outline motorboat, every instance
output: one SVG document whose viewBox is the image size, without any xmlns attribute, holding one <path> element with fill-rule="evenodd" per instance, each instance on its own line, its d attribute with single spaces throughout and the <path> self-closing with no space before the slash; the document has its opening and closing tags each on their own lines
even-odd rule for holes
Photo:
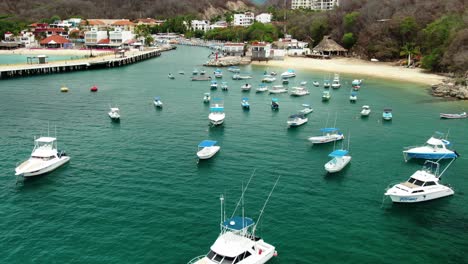
<svg viewBox="0 0 468 264">
<path fill-rule="evenodd" d="M 93 85 L 90 89 L 91 92 L 97 92 L 98 91 L 98 87 L 94 85 L 94 87 Z"/>
<path fill-rule="evenodd" d="M 271 106 L 272 110 L 279 110 L 279 99 L 277 98 L 272 98 L 271 101 Z"/>
<path fill-rule="evenodd" d="M 431 160 L 445 159 L 449 159 L 456 158 L 460 155 L 454 150 L 447 149 L 451 146 L 451 142 L 447 140 L 444 134 L 440 132 L 435 132 L 433 136 L 426 141 L 425 145 L 421 146 L 411 147 L 406 147 L 403 154 L 405 161 L 407 161 L 412 158 Z"/>
<path fill-rule="evenodd" d="M 70 157 L 66 155 L 65 151 L 57 151 L 57 139 L 53 137 L 41 137 L 34 140 L 35 144 L 33 150 L 29 159 L 21 163 L 15 170 L 15 175 L 17 176 L 30 177 L 44 174 L 52 171 L 66 163 L 70 160 Z"/>
<path fill-rule="evenodd" d="M 211 81 L 212 79 L 212 77 L 210 76 L 195 76 L 190 79 L 193 81 Z"/>
<path fill-rule="evenodd" d="M 449 196 L 454 194 L 454 190 L 450 187 L 440 183 L 440 179 L 443 174 L 455 159 L 453 159 L 445 168 L 441 173 L 439 172 L 440 164 L 434 161 L 426 161 L 421 169 L 412 174 L 407 181 L 399 183 L 388 189 L 386 191 L 384 195 L 389 196 L 394 203 L 411 203 L 422 202 Z"/>
<path fill-rule="evenodd" d="M 335 81 L 339 82 L 340 80 L 340 75 L 337 73 L 335 73 L 334 76 L 333 81 Z"/>
<path fill-rule="evenodd" d="M 198 73 L 199 73 L 197 69 L 195 69 L 192 71 L 192 75 L 198 75 Z"/>
<path fill-rule="evenodd" d="M 358 91 L 360 88 L 360 86 L 358 85 L 354 86 L 351 88 L 355 91 Z"/>
<path fill-rule="evenodd" d="M 340 80 L 333 80 L 332 85 L 331 83 L 331 87 L 334 89 L 337 89 L 341 87 L 341 85 L 339 81 Z"/>
<path fill-rule="evenodd" d="M 317 81 L 313 81 L 313 85 L 316 87 L 317 87 L 321 84 Z"/>
<path fill-rule="evenodd" d="M 296 77 L 296 74 L 294 70 L 292 69 L 288 69 L 287 71 L 282 73 L 281 76 L 283 78 L 291 78 Z"/>
<path fill-rule="evenodd" d="M 307 81 L 304 81 L 300 82 L 301 87 L 302 86 L 305 86 L 307 83 Z"/>
<path fill-rule="evenodd" d="M 160 97 L 158 96 L 156 97 L 154 97 L 154 101 L 153 102 L 155 106 L 155 107 L 162 108 L 163 106 L 163 102 L 162 102 Z"/>
<path fill-rule="evenodd" d="M 323 91 L 322 96 L 322 101 L 329 101 L 331 99 L 331 95 L 329 91 Z"/>
<path fill-rule="evenodd" d="M 463 113 L 455 114 L 450 114 L 444 113 L 440 113 L 440 118 L 445 119 L 463 119 L 468 117 L 466 112 L 461 112 Z"/>
<path fill-rule="evenodd" d="M 344 135 L 340 132 L 338 128 L 323 128 L 321 129 L 320 130 L 322 134 L 323 135 L 310 137 L 307 139 L 313 144 L 320 144 L 332 142 L 344 139 Z"/>
<path fill-rule="evenodd" d="M 210 85 L 210 89 L 214 90 L 217 89 L 218 85 L 217 81 L 216 80 L 212 80 Z"/>
<path fill-rule="evenodd" d="M 363 105 L 362 108 L 361 113 L 360 111 L 361 116 L 365 117 L 369 116 L 369 115 L 371 111 L 370 106 L 366 105 Z"/>
<path fill-rule="evenodd" d="M 212 157 L 220 150 L 220 146 L 217 146 L 216 144 L 217 142 L 216 141 L 208 140 L 203 140 L 203 141 L 199 143 L 198 148 L 197 155 L 199 159 L 208 159 Z"/>
<path fill-rule="evenodd" d="M 274 85 L 270 90 L 269 88 L 269 93 L 272 94 L 287 93 L 288 91 L 284 86 L 280 85 Z"/>
<path fill-rule="evenodd" d="M 185 75 L 185 72 L 183 71 L 179 71 L 178 74 L 183 75 Z"/>
<path fill-rule="evenodd" d="M 277 73 L 273 71 L 269 73 L 271 74 L 269 75 L 276 76 L 277 74 Z"/>
<path fill-rule="evenodd" d="M 240 72 L 240 69 L 241 68 L 232 66 L 227 69 L 229 72 L 238 73 Z"/>
<path fill-rule="evenodd" d="M 392 109 L 390 108 L 385 108 L 383 112 L 382 117 L 383 119 L 388 121 L 391 120 L 392 120 Z"/>
<path fill-rule="evenodd" d="M 221 78 L 223 77 L 223 73 L 222 73 L 221 69 L 216 69 L 214 72 L 215 79 L 216 78 Z"/>
<path fill-rule="evenodd" d="M 205 103 L 209 103 L 211 98 L 210 95 L 210 93 L 205 93 L 203 98 L 203 102 Z"/>
<path fill-rule="evenodd" d="M 267 76 L 263 78 L 262 81 L 262 82 L 267 83 L 271 83 L 277 80 L 276 79 L 276 78 L 272 76 Z"/>
<path fill-rule="evenodd" d="M 206 71 L 205 70 L 201 70 L 199 73 L 201 74 L 199 75 L 205 75 L 206 73 Z"/>
<path fill-rule="evenodd" d="M 243 91 L 250 91 L 250 90 L 252 86 L 252 85 L 247 83 L 243 85 L 242 84 L 241 89 Z"/>
<path fill-rule="evenodd" d="M 249 110 L 250 109 L 250 105 L 247 97 L 243 97 L 245 98 L 242 98 L 241 103 L 242 108 L 246 110 Z"/>
<path fill-rule="evenodd" d="M 350 102 L 356 102 L 357 100 L 357 92 L 353 91 L 352 91 L 349 98 Z"/>
<path fill-rule="evenodd" d="M 308 118 L 303 114 L 293 114 L 288 117 L 287 123 L 288 127 L 296 127 L 304 124 L 308 122 Z"/>
<path fill-rule="evenodd" d="M 268 91 L 269 87 L 264 84 L 260 84 L 260 85 L 257 89 L 256 87 L 256 92 L 259 93 Z"/>
<path fill-rule="evenodd" d="M 289 84 L 289 79 L 287 78 L 283 78 L 282 80 L 282 84 Z"/>
<path fill-rule="evenodd" d="M 112 121 L 120 121 L 120 112 L 119 108 L 115 107 L 111 107 L 109 112 L 108 113 L 108 114 Z"/>
<path fill-rule="evenodd" d="M 233 80 L 241 80 L 252 79 L 252 76 L 248 75 L 246 75 L 234 74 L 232 77 Z"/>
<path fill-rule="evenodd" d="M 353 87 L 356 86 L 360 86 L 362 82 L 362 80 L 360 80 L 356 79 L 352 81 L 352 85 Z"/>
<path fill-rule="evenodd" d="M 210 121 L 211 124 L 215 126 L 223 124 L 225 118 L 224 107 L 224 102 L 219 98 L 214 98 L 210 108 L 210 113 L 208 117 Z"/>
<path fill-rule="evenodd" d="M 324 167 L 327 172 L 332 173 L 338 172 L 342 170 L 351 160 L 351 156 L 350 156 L 348 151 L 347 150 L 339 149 L 340 150 L 335 150 L 328 155 L 328 156 L 333 158 L 325 164 Z"/>
<path fill-rule="evenodd" d="M 227 82 L 223 82 L 222 81 L 221 88 L 223 91 L 227 91 L 228 90 L 228 86 Z"/>
<path fill-rule="evenodd" d="M 329 80 L 324 80 L 323 84 L 324 88 L 330 88 L 331 84 Z"/>
<path fill-rule="evenodd" d="M 69 88 L 64 86 L 60 88 L 60 91 L 64 93 L 67 93 L 69 90 Z"/>
<path fill-rule="evenodd" d="M 169 72 L 168 77 L 170 79 L 175 79 L 175 75 L 174 77 L 171 72 L 170 74 Z"/>
<path fill-rule="evenodd" d="M 293 87 L 292 86 L 290 95 L 293 96 L 304 96 L 309 94 L 309 92 L 306 88 L 301 86 L 302 87 Z"/>
<path fill-rule="evenodd" d="M 303 108 L 304 107 L 303 109 L 298 112 L 305 115 L 306 115 L 312 112 L 313 112 L 313 110 L 309 104 L 302 104 Z"/>
</svg>

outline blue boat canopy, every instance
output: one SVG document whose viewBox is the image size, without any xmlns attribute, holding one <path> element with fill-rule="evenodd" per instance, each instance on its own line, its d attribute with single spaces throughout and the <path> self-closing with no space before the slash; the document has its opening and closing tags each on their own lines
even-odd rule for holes
<svg viewBox="0 0 468 264">
<path fill-rule="evenodd" d="M 332 152 L 327 156 L 331 157 L 342 157 L 349 153 L 347 150 L 343 150 L 339 149 L 341 150 L 336 150 Z"/>
<path fill-rule="evenodd" d="M 242 230 L 251 226 L 255 224 L 255 222 L 250 218 L 238 216 L 235 216 L 223 222 L 222 225 L 227 228 L 233 230 Z"/>
<path fill-rule="evenodd" d="M 210 110 L 212 112 L 223 112 L 224 111 L 224 107 L 211 107 Z"/>
<path fill-rule="evenodd" d="M 272 98 L 272 102 L 278 102 L 279 101 L 278 98 Z"/>
<path fill-rule="evenodd" d="M 351 91 L 351 96 L 356 96 L 357 94 L 357 92 L 353 91 L 352 93 Z"/>
<path fill-rule="evenodd" d="M 222 101 L 222 99 L 220 98 L 213 98 L 213 101 Z"/>
<path fill-rule="evenodd" d="M 288 69 L 287 72 L 292 73 L 296 72 L 292 69 Z"/>
<path fill-rule="evenodd" d="M 160 96 L 158 96 L 154 97 L 155 102 L 156 101 L 159 101 L 160 100 Z"/>
<path fill-rule="evenodd" d="M 218 82 L 216 80 L 212 80 L 211 82 L 212 84 L 216 84 Z"/>
<path fill-rule="evenodd" d="M 247 97 L 243 97 L 242 100 L 247 101 L 249 99 Z"/>
<path fill-rule="evenodd" d="M 207 140 L 203 140 L 203 141 L 199 143 L 198 147 L 209 147 L 214 146 L 217 142 L 218 141 Z"/>
<path fill-rule="evenodd" d="M 323 132 L 334 132 L 340 130 L 337 128 L 321 128 L 320 131 Z"/>
</svg>

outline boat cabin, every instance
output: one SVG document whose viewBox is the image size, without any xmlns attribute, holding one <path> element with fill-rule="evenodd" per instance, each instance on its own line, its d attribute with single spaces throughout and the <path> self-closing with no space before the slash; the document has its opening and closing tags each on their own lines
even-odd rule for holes
<svg viewBox="0 0 468 264">
<path fill-rule="evenodd" d="M 37 158 L 45 160 L 54 159 L 57 153 L 57 149 L 56 138 L 50 137 L 41 137 L 35 140 L 35 145 L 31 155 L 33 158 Z"/>
</svg>

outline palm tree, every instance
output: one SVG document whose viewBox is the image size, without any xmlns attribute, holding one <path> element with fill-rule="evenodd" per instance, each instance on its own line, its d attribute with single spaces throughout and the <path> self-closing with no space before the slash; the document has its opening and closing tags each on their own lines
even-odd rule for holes
<svg viewBox="0 0 468 264">
<path fill-rule="evenodd" d="M 408 56 L 408 61 L 407 66 L 409 67 L 411 63 L 411 55 L 419 55 L 420 53 L 420 47 L 415 45 L 414 43 L 405 43 L 405 45 L 401 48 L 400 55 L 401 56 Z"/>
</svg>

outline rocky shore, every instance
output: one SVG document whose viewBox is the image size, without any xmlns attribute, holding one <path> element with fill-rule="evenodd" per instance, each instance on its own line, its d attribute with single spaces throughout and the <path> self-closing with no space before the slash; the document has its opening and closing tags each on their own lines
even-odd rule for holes
<svg viewBox="0 0 468 264">
<path fill-rule="evenodd" d="M 459 79 L 448 78 L 443 80 L 440 84 L 432 85 L 432 90 L 431 92 L 433 96 L 440 97 L 451 98 L 455 98 L 463 100 L 468 100 L 468 71 L 463 78 Z"/>
<path fill-rule="evenodd" d="M 241 65 L 248 64 L 250 63 L 250 58 L 248 57 L 231 56 L 227 57 L 224 57 L 216 59 L 212 59 L 208 61 L 204 64 L 204 66 L 213 67 L 225 67 Z"/>
</svg>

